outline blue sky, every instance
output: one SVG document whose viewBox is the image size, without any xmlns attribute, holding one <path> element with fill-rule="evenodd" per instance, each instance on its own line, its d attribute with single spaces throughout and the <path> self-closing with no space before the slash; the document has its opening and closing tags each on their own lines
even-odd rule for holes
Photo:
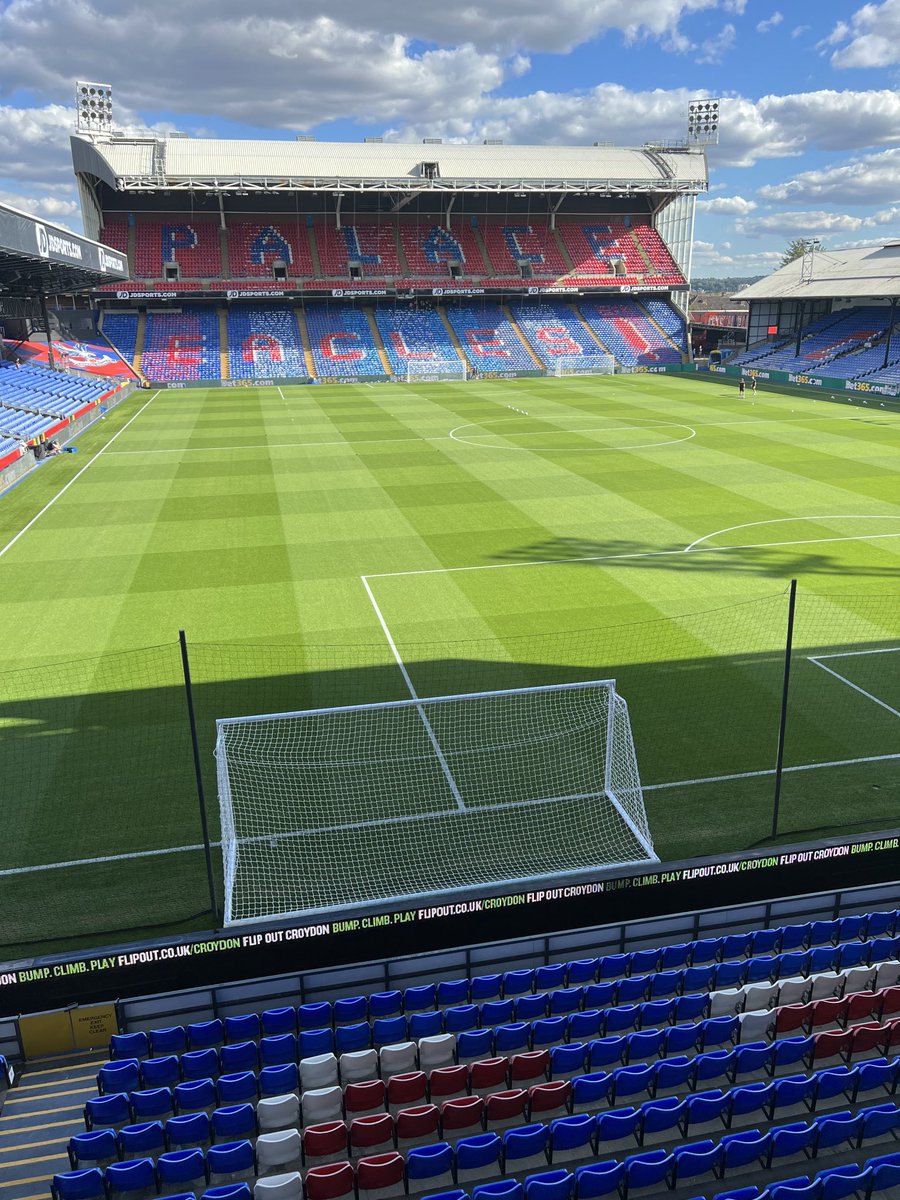
<svg viewBox="0 0 900 1200">
<path fill-rule="evenodd" d="M 454 7 L 443 0 L 260 0 L 253 8 L 237 0 L 154 0 L 0 0 L 0 199 L 78 228 L 80 221 L 68 147 L 75 76 L 113 83 L 117 126 L 220 137 L 288 137 L 310 131 L 322 139 L 357 140 L 369 134 L 404 140 L 435 136 L 460 140 L 588 144 L 599 139 L 628 145 L 683 136 L 688 99 L 702 95 L 723 97 L 721 144 L 710 152 L 711 192 L 698 208 L 694 274 L 750 275 L 772 269 L 790 237 L 819 235 L 829 247 L 880 243 L 900 237 L 900 1 L 778 0 L 470 0 Z"/>
</svg>

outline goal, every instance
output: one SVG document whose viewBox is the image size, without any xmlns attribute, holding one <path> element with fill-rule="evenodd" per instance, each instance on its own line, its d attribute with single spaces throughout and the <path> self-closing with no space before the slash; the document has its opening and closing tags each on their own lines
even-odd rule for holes
<svg viewBox="0 0 900 1200">
<path fill-rule="evenodd" d="M 458 359 L 436 360 L 421 359 L 415 360 L 407 360 L 405 381 L 409 383 L 422 382 L 460 381 L 465 382 L 468 376 L 467 364 L 463 360 Z"/>
<path fill-rule="evenodd" d="M 646 817 L 627 705 L 610 680 L 218 720 L 216 753 L 225 876 L 225 920 L 229 926 L 268 918 L 321 914 L 461 894 L 509 884 L 528 885 L 591 878 L 602 868 L 657 861 Z"/>
<path fill-rule="evenodd" d="M 558 377 L 577 375 L 609 375 L 615 373 L 615 357 L 609 354 L 599 353 L 597 354 L 586 354 L 578 356 L 563 356 L 554 360 L 552 370 L 553 376 Z"/>
</svg>

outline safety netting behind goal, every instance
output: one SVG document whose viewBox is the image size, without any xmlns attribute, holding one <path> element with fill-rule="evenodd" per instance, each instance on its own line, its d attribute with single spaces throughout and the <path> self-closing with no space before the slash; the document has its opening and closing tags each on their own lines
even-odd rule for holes
<svg viewBox="0 0 900 1200">
<path fill-rule="evenodd" d="M 226 924 L 273 917 L 323 913 L 519 882 L 590 874 L 611 866 L 656 861 L 645 813 L 627 706 L 611 682 L 599 682 L 219 720 L 216 752 L 225 868 Z"/>
<path fill-rule="evenodd" d="M 616 367 L 616 361 L 613 355 L 602 353 L 591 354 L 585 353 L 577 356 L 561 356 L 553 360 L 552 373 L 555 377 L 597 375 L 610 375 L 615 373 Z"/>
</svg>

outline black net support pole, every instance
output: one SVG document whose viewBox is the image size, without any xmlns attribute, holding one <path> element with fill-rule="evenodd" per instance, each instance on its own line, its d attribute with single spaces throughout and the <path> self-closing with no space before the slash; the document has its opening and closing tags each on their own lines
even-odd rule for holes
<svg viewBox="0 0 900 1200">
<path fill-rule="evenodd" d="M 51 370 L 56 370 L 56 364 L 52 344 L 52 335 L 46 301 L 46 295 L 42 286 L 39 291 L 39 300 L 42 319 L 46 331 L 48 350 L 48 364 Z"/>
<path fill-rule="evenodd" d="M 783 763 L 788 710 L 793 634 L 796 604 L 797 580 L 793 579 L 790 584 L 788 608 L 788 617 L 784 661 L 782 697 L 776 763 L 771 837 L 777 837 L 783 770 Z"/>
<path fill-rule="evenodd" d="M 221 920 L 216 891 L 208 824 L 201 760 L 197 731 L 189 659 L 185 632 L 182 628 L 179 632 L 179 637 L 193 755 L 200 819 L 204 848 L 210 903 L 216 926 L 220 926 Z"/>
</svg>

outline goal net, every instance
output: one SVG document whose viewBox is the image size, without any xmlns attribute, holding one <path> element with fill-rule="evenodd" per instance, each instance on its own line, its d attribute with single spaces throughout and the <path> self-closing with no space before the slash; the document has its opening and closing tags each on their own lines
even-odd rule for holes
<svg viewBox="0 0 900 1200">
<path fill-rule="evenodd" d="M 578 356 L 562 356 L 554 360 L 551 373 L 556 377 L 579 375 L 610 375 L 615 373 L 615 357 L 609 354 L 599 353 L 595 354 L 585 354 Z"/>
<path fill-rule="evenodd" d="M 423 359 L 415 360 L 407 360 L 405 378 L 407 383 L 421 382 L 466 381 L 468 375 L 466 363 L 458 359 L 434 360 Z"/>
<path fill-rule="evenodd" d="M 590 877 L 601 868 L 656 861 L 645 812 L 627 705 L 611 681 L 601 681 L 218 720 L 216 753 L 225 876 L 226 923 L 323 913 L 471 891 L 491 886 Z"/>
</svg>

